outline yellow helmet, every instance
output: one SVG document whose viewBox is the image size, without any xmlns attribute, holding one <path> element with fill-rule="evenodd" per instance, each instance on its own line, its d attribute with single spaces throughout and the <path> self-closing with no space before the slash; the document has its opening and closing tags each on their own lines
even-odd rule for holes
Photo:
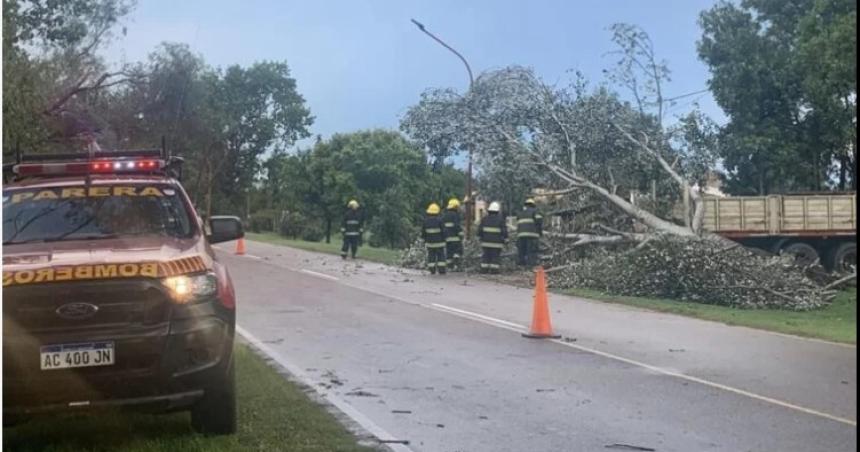
<svg viewBox="0 0 860 452">
<path fill-rule="evenodd" d="M 435 203 L 431 203 L 428 207 L 426 211 L 426 213 L 432 215 L 436 215 L 440 213 L 440 209 L 439 205 Z"/>
<path fill-rule="evenodd" d="M 347 206 L 352 209 L 356 209 L 359 207 L 359 203 L 355 200 L 353 199 L 348 202 Z"/>
<path fill-rule="evenodd" d="M 526 199 L 524 204 L 533 206 L 536 205 L 535 201 L 533 198 L 529 198 L 527 199 Z"/>
<path fill-rule="evenodd" d="M 447 209 L 452 210 L 459 208 L 460 204 L 459 200 L 456 198 L 451 198 L 448 202 Z"/>
</svg>

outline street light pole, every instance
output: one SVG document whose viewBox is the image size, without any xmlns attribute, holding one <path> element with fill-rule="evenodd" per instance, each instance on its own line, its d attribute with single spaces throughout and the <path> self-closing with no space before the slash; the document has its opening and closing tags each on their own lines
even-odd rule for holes
<svg viewBox="0 0 860 452">
<path fill-rule="evenodd" d="M 465 233 L 467 238 L 471 237 L 471 227 L 473 220 L 473 210 L 474 202 L 472 198 L 472 150 L 468 149 L 468 159 L 467 176 L 465 192 L 466 200 L 465 198 L 466 216 L 466 229 Z M 470 83 L 469 90 L 472 89 L 474 82 L 472 71 L 466 59 L 457 51 L 425 28 L 423 24 L 413 19 L 410 20 L 423 32 L 456 55 L 464 64 L 468 73 Z"/>
</svg>

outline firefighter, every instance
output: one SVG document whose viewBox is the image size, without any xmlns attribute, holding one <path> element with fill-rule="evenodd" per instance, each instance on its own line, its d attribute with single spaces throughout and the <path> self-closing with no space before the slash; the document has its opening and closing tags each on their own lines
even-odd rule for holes
<svg viewBox="0 0 860 452">
<path fill-rule="evenodd" d="M 446 244 L 446 248 L 447 264 L 452 271 L 460 269 L 460 260 L 463 253 L 463 235 L 459 210 L 460 204 L 458 198 L 451 198 L 447 205 L 446 211 L 442 217 Z"/>
<path fill-rule="evenodd" d="M 361 243 L 361 238 L 363 231 L 363 216 L 359 210 L 359 204 L 354 198 L 348 202 L 347 207 L 340 230 L 343 236 L 343 243 L 341 253 L 342 259 L 346 259 L 348 252 L 350 253 L 353 260 L 356 255 L 357 249 Z"/>
<path fill-rule="evenodd" d="M 487 209 L 488 215 L 481 220 L 478 230 L 478 236 L 481 242 L 482 252 L 481 272 L 486 273 L 499 273 L 500 269 L 500 258 L 507 236 L 507 229 L 505 219 L 500 212 L 500 206 L 498 202 L 492 202 Z"/>
<path fill-rule="evenodd" d="M 518 265 L 523 266 L 532 266 L 536 265 L 538 251 L 539 249 L 539 240 L 542 235 L 542 223 L 543 217 L 538 211 L 534 200 L 530 198 L 525 200 L 523 208 L 517 214 L 517 235 Z"/>
<path fill-rule="evenodd" d="M 440 216 L 440 209 L 439 205 L 435 203 L 431 203 L 427 209 L 425 218 L 422 229 L 422 237 L 425 242 L 427 250 L 427 266 L 431 274 L 435 274 L 438 270 L 440 274 L 446 274 L 447 266 L 445 255 L 445 235 L 442 218 Z"/>
</svg>

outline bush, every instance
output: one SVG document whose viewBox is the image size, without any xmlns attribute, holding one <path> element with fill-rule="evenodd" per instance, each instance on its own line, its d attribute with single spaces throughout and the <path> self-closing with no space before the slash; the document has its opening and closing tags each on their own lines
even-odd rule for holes
<svg viewBox="0 0 860 452">
<path fill-rule="evenodd" d="M 325 236 L 324 232 L 321 227 L 315 226 L 308 226 L 302 231 L 301 235 L 301 239 L 306 241 L 313 242 L 320 242 Z"/>
<path fill-rule="evenodd" d="M 273 232 L 277 229 L 275 227 L 280 215 L 277 211 L 270 209 L 255 212 L 255 213 L 251 215 L 248 227 L 250 231 L 258 233 L 263 232 Z"/>
<path fill-rule="evenodd" d="M 417 234 L 418 228 L 410 223 L 409 219 L 397 216 L 385 215 L 378 215 L 371 221 L 369 226 L 370 236 L 368 242 L 371 247 L 386 247 L 400 249 L 408 247 L 410 238 Z"/>
<path fill-rule="evenodd" d="M 283 222 L 279 226 L 278 232 L 282 236 L 294 239 L 299 238 L 309 226 L 310 220 L 300 213 L 298 212 L 289 212 Z"/>
</svg>

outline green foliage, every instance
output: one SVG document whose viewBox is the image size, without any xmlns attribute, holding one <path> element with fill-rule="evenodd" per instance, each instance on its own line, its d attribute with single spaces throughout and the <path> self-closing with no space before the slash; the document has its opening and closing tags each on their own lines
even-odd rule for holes
<svg viewBox="0 0 860 452">
<path fill-rule="evenodd" d="M 737 4 L 722 2 L 701 14 L 700 22 L 704 33 L 698 45 L 700 58 L 710 66 L 712 77 L 709 83 L 716 100 L 731 119 L 722 132 L 721 156 L 730 174 L 728 189 L 737 194 L 760 194 L 798 190 L 819 190 L 832 186 L 856 188 L 856 3 L 849 0 L 747 0 Z"/>
<path fill-rule="evenodd" d="M 268 209 L 264 210 L 255 211 L 250 220 L 249 225 L 250 231 L 258 233 L 267 232 L 274 232 L 276 231 L 280 221 L 280 213 L 273 209 Z"/>
<path fill-rule="evenodd" d="M 265 163 L 266 177 L 261 188 L 271 200 L 271 204 L 282 208 L 301 211 L 302 215 L 319 220 L 327 239 L 339 225 L 347 202 L 351 199 L 358 199 L 374 244 L 395 247 L 405 246 L 412 237 L 427 202 L 446 196 L 462 196 L 463 179 L 462 172 L 444 164 L 433 173 L 424 153 L 395 131 L 372 130 L 346 134 L 337 134 L 327 141 L 319 140 L 312 148 L 293 155 L 275 154 Z"/>
<path fill-rule="evenodd" d="M 407 246 L 411 238 L 415 236 L 419 229 L 413 220 L 415 209 L 409 202 L 410 196 L 400 187 L 394 187 L 383 192 L 379 199 L 378 213 L 371 220 L 369 226 L 370 235 L 369 244 L 375 247 L 403 248 Z"/>
<path fill-rule="evenodd" d="M 83 123 L 98 129 L 100 124 L 81 114 L 89 99 L 87 90 L 104 72 L 103 63 L 95 54 L 96 49 L 110 39 L 112 30 L 132 9 L 134 2 L 127 0 L 77 0 L 61 1 L 3 0 L 3 43 L 2 47 L 3 93 L 3 153 L 8 156 L 17 146 L 30 152 L 42 150 Z M 66 99 L 64 109 L 48 113 L 49 106 L 59 99 Z M 80 91 L 77 97 L 66 96 L 73 91 Z"/>
</svg>

